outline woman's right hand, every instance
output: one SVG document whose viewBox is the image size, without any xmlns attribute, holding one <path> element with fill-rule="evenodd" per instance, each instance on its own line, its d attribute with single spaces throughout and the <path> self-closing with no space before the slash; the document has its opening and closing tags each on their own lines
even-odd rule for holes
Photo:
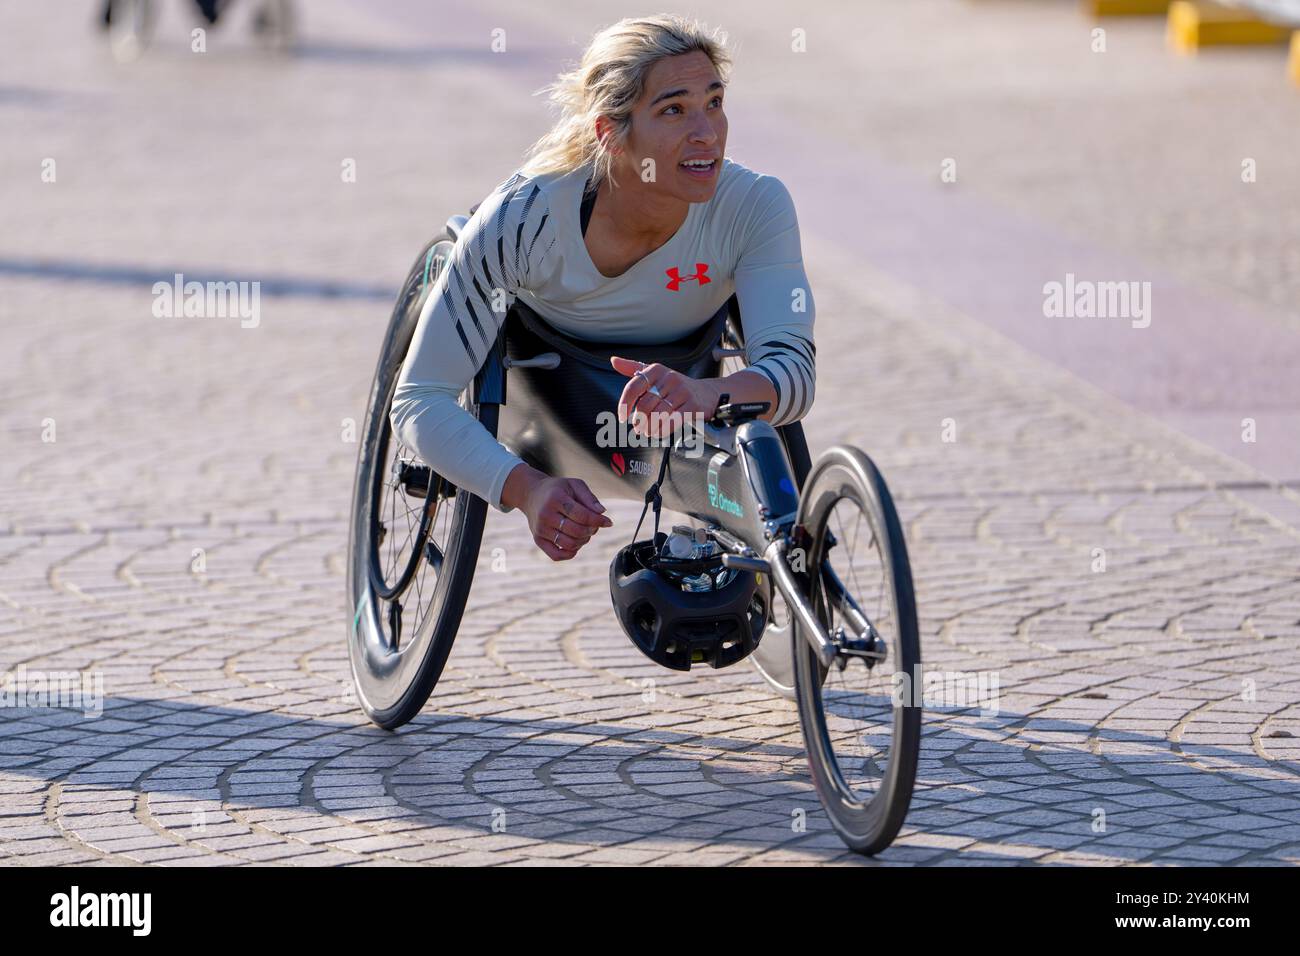
<svg viewBox="0 0 1300 956">
<path fill-rule="evenodd" d="M 604 514 L 605 508 L 581 479 L 548 476 L 526 465 L 516 467 L 520 475 L 511 474 L 502 495 L 503 503 L 516 506 L 526 514 L 535 545 L 554 561 L 570 560 L 586 544 L 599 528 L 612 526 L 612 520 Z"/>
</svg>

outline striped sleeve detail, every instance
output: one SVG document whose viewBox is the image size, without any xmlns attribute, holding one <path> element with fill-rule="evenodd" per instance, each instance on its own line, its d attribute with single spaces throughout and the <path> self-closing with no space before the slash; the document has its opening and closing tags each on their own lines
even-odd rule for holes
<svg viewBox="0 0 1300 956">
<path fill-rule="evenodd" d="M 801 420 L 811 410 L 815 393 L 815 345 L 807 335 L 792 330 L 761 335 L 762 341 L 746 348 L 749 367 L 764 374 L 774 385 L 777 395 L 777 405 L 771 421 L 775 426 Z"/>
<path fill-rule="evenodd" d="M 443 296 L 443 301 L 446 311 L 453 316 L 454 327 L 463 346 L 471 361 L 473 361 L 474 354 L 461 322 L 459 318 L 455 317 L 455 312 L 449 292 L 444 289 Z"/>
<path fill-rule="evenodd" d="M 539 238 L 545 238 L 549 215 L 538 184 L 516 173 L 485 200 L 454 253 L 442 297 L 443 318 L 449 319 L 472 365 L 479 368 L 496 338 L 507 311 L 532 270 L 534 253 Z M 542 248 L 542 255 L 550 249 L 548 244 Z"/>
<path fill-rule="evenodd" d="M 777 402 L 770 421 L 779 425 L 799 420 L 811 410 L 815 393 L 815 349 L 813 343 L 815 307 L 802 256 L 797 217 L 791 195 L 779 178 L 759 175 L 743 195 L 737 218 L 738 230 L 734 240 L 737 259 L 734 270 L 735 289 L 744 332 L 747 366 L 763 373 L 776 388 Z"/>
</svg>

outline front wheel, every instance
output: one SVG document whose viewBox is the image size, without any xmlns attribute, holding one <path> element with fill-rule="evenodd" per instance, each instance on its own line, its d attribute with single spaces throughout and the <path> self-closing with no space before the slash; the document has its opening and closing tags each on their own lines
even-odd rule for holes
<svg viewBox="0 0 1300 956">
<path fill-rule="evenodd" d="M 886 484 L 870 459 L 858 449 L 840 446 L 828 450 L 816 463 L 801 494 L 798 523 L 807 530 L 806 580 L 810 607 L 838 649 L 829 669 L 823 668 L 798 618 L 794 619 L 791 638 L 797 704 L 813 781 L 832 825 L 851 849 L 870 856 L 891 844 L 909 809 L 919 755 L 921 728 L 920 694 L 912 687 L 919 677 L 920 645 L 912 579 L 902 528 Z"/>
</svg>

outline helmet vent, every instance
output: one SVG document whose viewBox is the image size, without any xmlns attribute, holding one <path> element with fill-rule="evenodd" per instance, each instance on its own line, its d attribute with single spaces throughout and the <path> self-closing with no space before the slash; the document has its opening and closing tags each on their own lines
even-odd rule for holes
<svg viewBox="0 0 1300 956">
<path fill-rule="evenodd" d="M 633 621 L 636 627 L 646 634 L 653 634 L 658 616 L 653 606 L 648 602 L 642 601 L 633 609 Z"/>
</svg>

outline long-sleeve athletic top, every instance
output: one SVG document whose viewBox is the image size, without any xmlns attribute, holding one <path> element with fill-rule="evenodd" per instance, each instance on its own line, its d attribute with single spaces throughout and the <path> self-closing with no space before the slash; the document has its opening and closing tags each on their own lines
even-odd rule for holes
<svg viewBox="0 0 1300 956">
<path fill-rule="evenodd" d="M 390 417 L 396 435 L 436 472 L 506 513 L 500 498 L 507 476 L 522 460 L 503 446 L 457 401 L 488 356 L 509 308 L 517 298 L 560 331 L 591 342 L 653 344 L 673 341 L 700 327 L 736 294 L 743 328 L 747 365 L 769 378 L 778 398 L 772 421 L 775 426 L 803 418 L 812 406 L 815 386 L 814 303 L 803 265 L 797 220 L 792 198 L 782 182 L 725 159 L 713 198 L 689 205 L 687 217 L 672 238 L 615 278 L 605 277 L 596 268 L 586 248 L 581 213 L 592 169 L 530 176 L 515 172 L 484 200 L 467 223 L 425 303 L 395 391 Z"/>
</svg>

